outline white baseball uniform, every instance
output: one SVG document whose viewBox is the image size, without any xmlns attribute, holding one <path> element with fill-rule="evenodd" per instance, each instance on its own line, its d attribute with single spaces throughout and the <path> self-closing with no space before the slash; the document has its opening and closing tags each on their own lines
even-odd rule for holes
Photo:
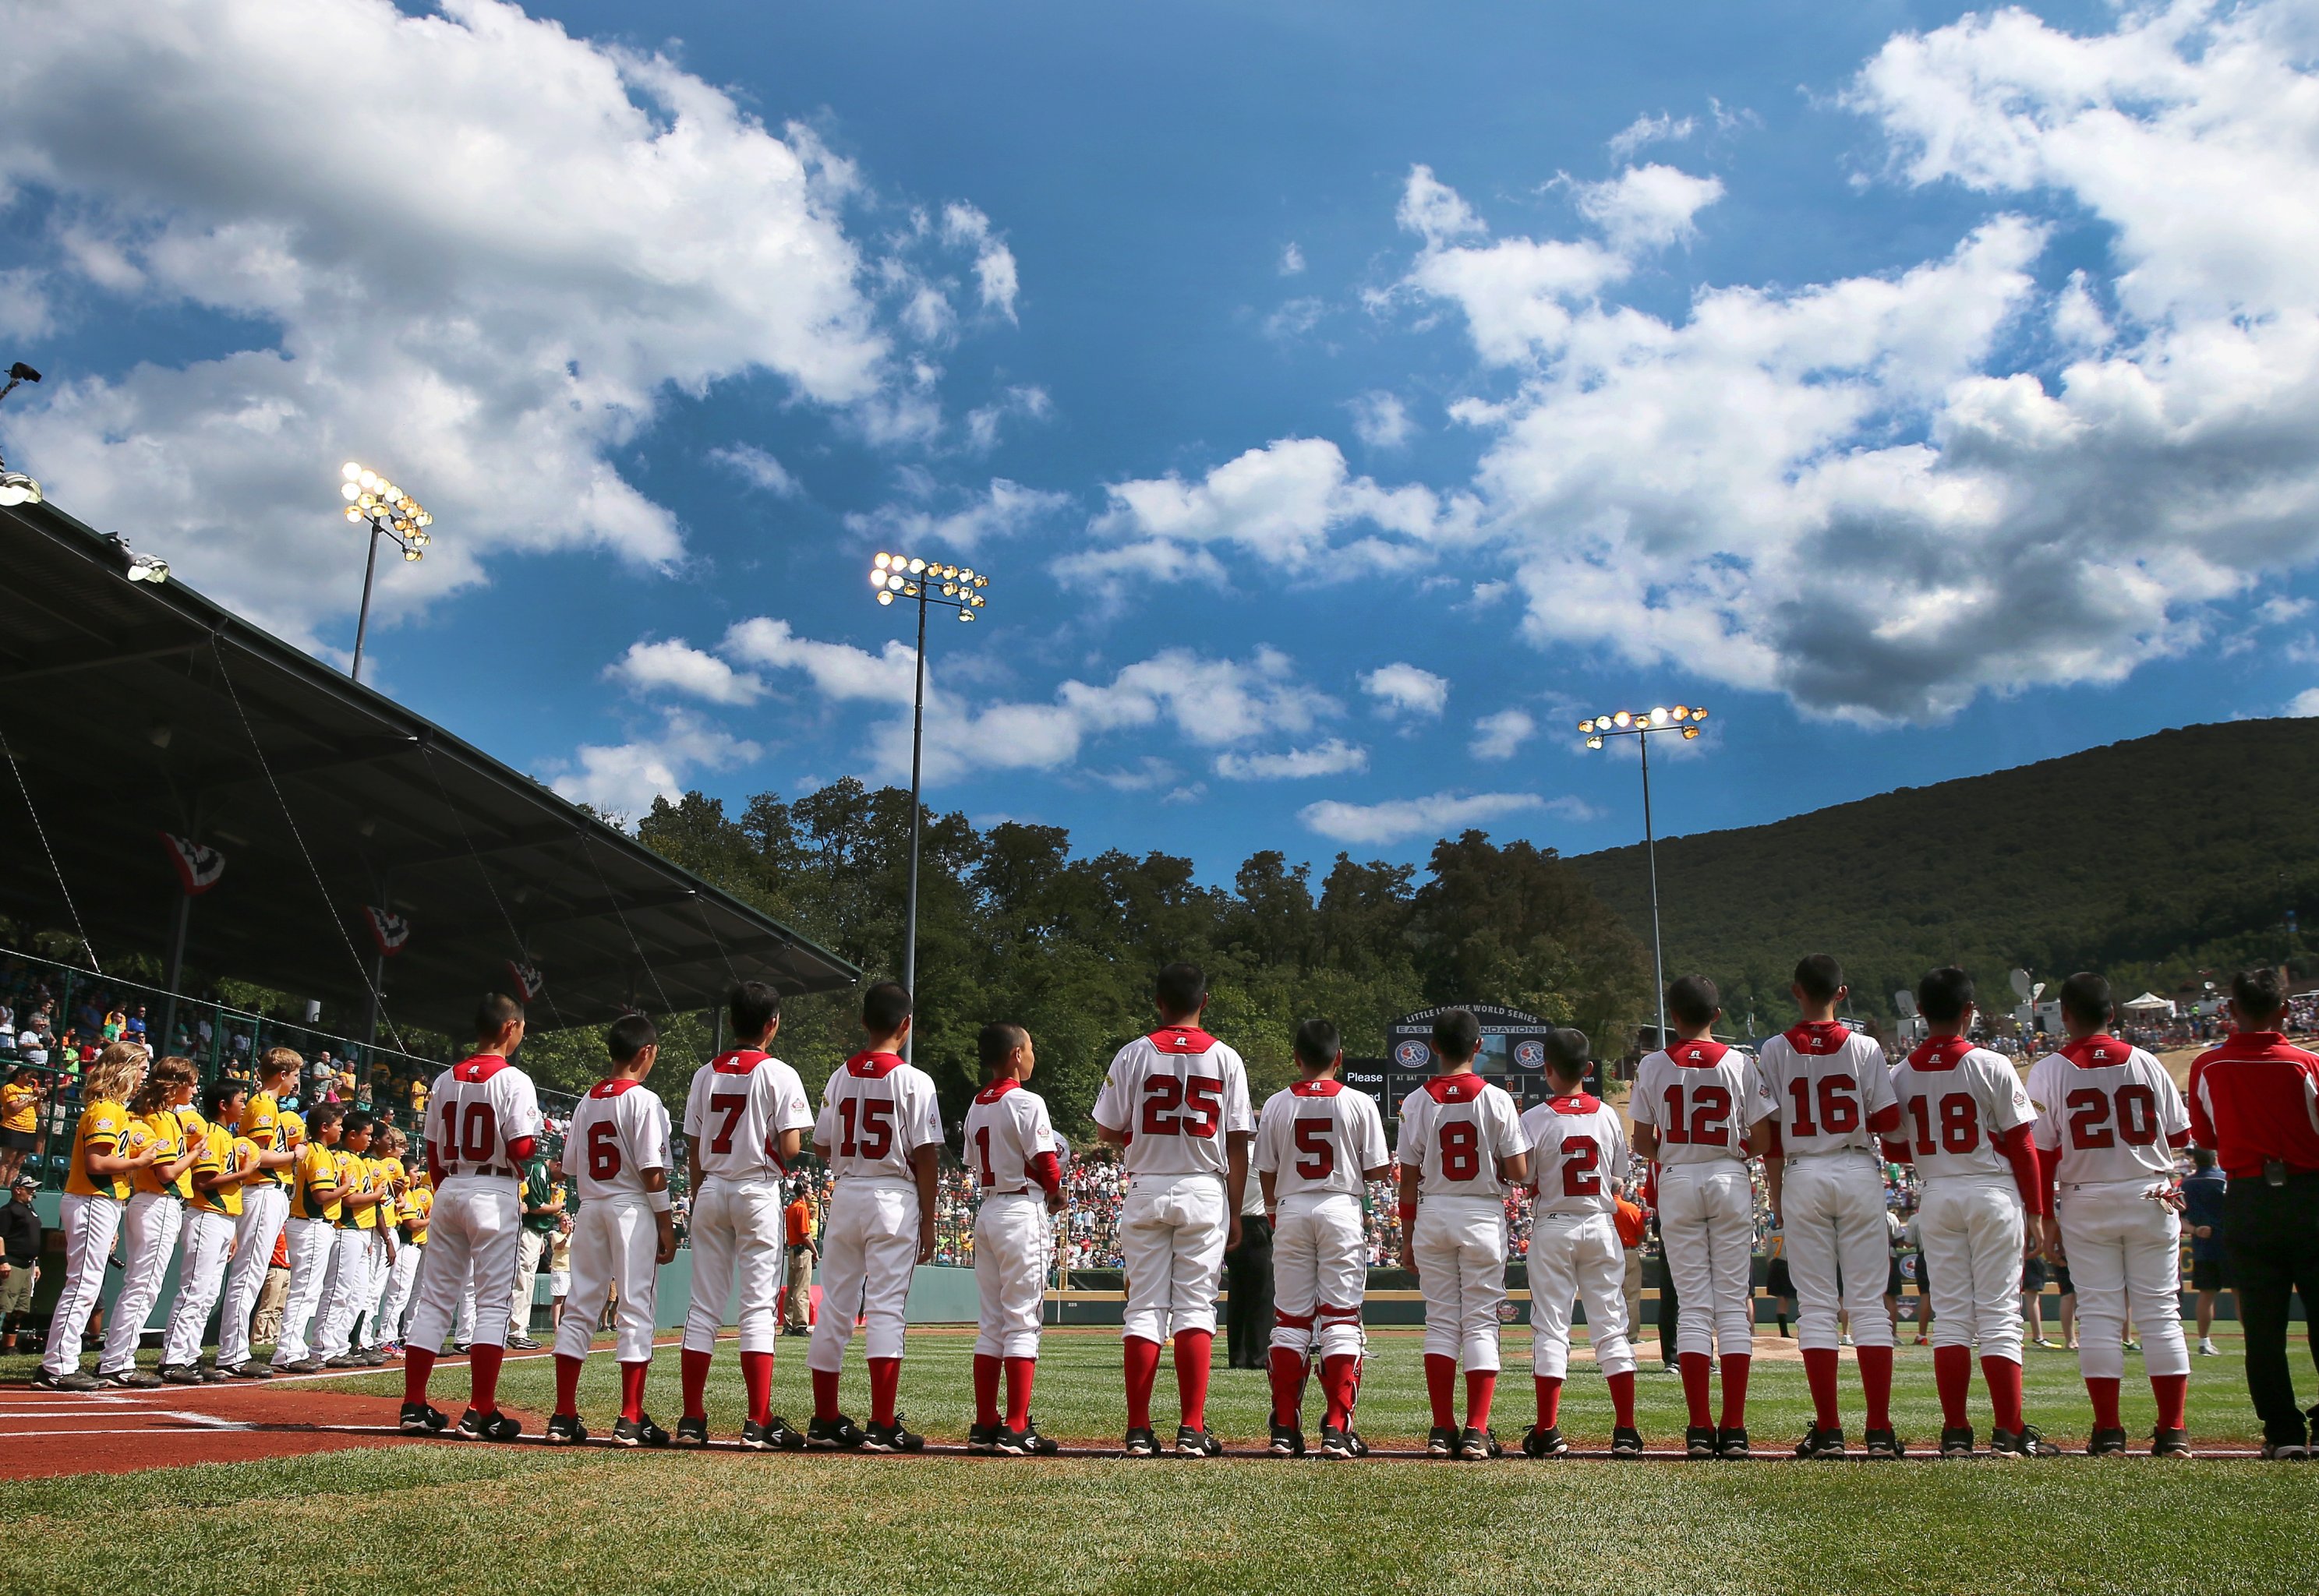
<svg viewBox="0 0 2319 1596">
<path fill-rule="evenodd" d="M 2026 1088 L 2036 1115 L 2032 1137 L 2044 1153 L 2059 1153 L 2055 1209 L 2077 1300 L 2081 1374 L 2089 1378 L 2121 1378 L 2125 1320 L 2129 1306 L 2142 1333 L 2146 1373 L 2154 1376 L 2188 1374 L 2190 1364 L 2182 1330 L 2179 1293 L 2180 1223 L 2177 1212 L 2152 1196 L 2175 1184 L 2171 1149 L 2188 1142 L 2188 1108 L 2167 1070 L 2150 1053 L 2103 1034 L 2076 1041 L 2036 1061 L 2027 1075 Z"/>
<path fill-rule="evenodd" d="M 2014 1066 L 2003 1056 L 1952 1036 L 1924 1042 L 1894 1069 L 1890 1079 L 1901 1109 L 1901 1133 L 1923 1183 L 1917 1222 L 1920 1250 L 1931 1277 L 1935 1346 L 1979 1346 L 1981 1356 L 2022 1360 L 2020 1286 L 2025 1240 L 2025 1211 L 2011 1164 L 1997 1143 L 1999 1135 L 2033 1122 L 2035 1114 Z"/>
<path fill-rule="evenodd" d="M 429 1262 L 420 1274 L 418 1303 L 411 1321 L 410 1344 L 430 1350 L 439 1348 L 452 1328 L 461 1294 L 472 1289 L 474 1296 L 473 1345 L 505 1346 L 518 1263 L 522 1161 L 511 1149 L 537 1136 L 542 1126 L 536 1091 L 528 1075 L 494 1054 L 474 1055 L 441 1074 L 433 1085 L 429 1112 L 437 1129 L 429 1147 L 437 1192 L 429 1223 Z"/>
<path fill-rule="evenodd" d="M 184 1206 L 174 1187 L 150 1190 L 134 1189 L 126 1206 L 122 1232 L 124 1278 L 110 1311 L 97 1372 L 100 1375 L 131 1372 L 148 1317 L 158 1301 L 166 1272 L 182 1235 Z M 124 1151 L 137 1151 L 141 1137 L 160 1142 L 164 1164 L 176 1162 L 185 1148 L 186 1129 L 176 1114 L 167 1110 L 132 1123 L 122 1142 Z"/>
<path fill-rule="evenodd" d="M 1776 1111 L 1756 1060 L 1710 1039 L 1682 1041 L 1641 1060 L 1629 1101 L 1632 1122 L 1657 1129 L 1657 1204 L 1665 1265 L 1678 1294 L 1677 1353 L 1751 1355 L 1754 1328 L 1752 1263 L 1755 1223 L 1746 1133 Z"/>
<path fill-rule="evenodd" d="M 1049 1236 L 1045 1203 L 1048 1181 L 1060 1181 L 1054 1156 L 1058 1146 L 1044 1100 L 1010 1077 L 988 1085 L 970 1105 L 963 1128 L 966 1164 L 982 1191 L 974 1228 L 974 1264 L 980 1302 L 975 1354 L 1005 1358 L 1038 1357 Z"/>
<path fill-rule="evenodd" d="M 893 1053 L 863 1052 L 832 1074 L 813 1133 L 816 1148 L 826 1148 L 835 1185 L 822 1240 L 823 1308 L 812 1330 L 808 1367 L 826 1373 L 840 1371 L 859 1317 L 865 1329 L 865 1356 L 873 1359 L 903 1357 L 907 1302 L 918 1251 L 919 1197 L 910 1156 L 918 1149 L 942 1143 L 938 1098 L 930 1078 Z"/>
<path fill-rule="evenodd" d="M 1372 1098 L 1334 1078 L 1296 1081 L 1268 1099 L 1259 1117 L 1251 1164 L 1256 1174 L 1272 1175 L 1275 1206 L 1273 1259 L 1276 1320 L 1269 1344 L 1307 1357 L 1359 1356 L 1365 1345 L 1360 1319 L 1367 1274 L 1363 1216 L 1364 1171 L 1385 1166 L 1388 1156 L 1380 1112 Z"/>
<path fill-rule="evenodd" d="M 1500 1170 L 1501 1160 L 1528 1150 L 1518 1108 L 1507 1092 L 1470 1071 L 1435 1076 L 1403 1099 L 1398 1130 L 1398 1162 L 1419 1172 L 1419 1209 L 1410 1241 L 1425 1303 L 1424 1353 L 1461 1358 L 1467 1372 L 1495 1372 L 1500 1366 L 1500 1308 L 1506 1299 L 1504 1277 L 1508 1244 L 1504 1204 L 1511 1189 Z"/>
<path fill-rule="evenodd" d="M 222 1290 L 228 1261 L 234 1240 L 237 1215 L 226 1211 L 229 1201 L 239 1210 L 241 1191 L 231 1187 L 230 1197 L 195 1186 L 195 1199 L 186 1206 L 181 1237 L 179 1288 L 169 1313 L 161 1363 L 192 1365 L 198 1361 L 205 1323 Z M 236 1138 L 231 1129 L 221 1126 L 204 1132 L 209 1150 L 193 1168 L 194 1176 L 238 1173 Z"/>
<path fill-rule="evenodd" d="M 1583 1091 L 1535 1105 L 1521 1117 L 1522 1136 L 1530 1145 L 1531 1174 L 1537 1188 L 1528 1261 L 1531 1309 L 1533 1370 L 1537 1376 L 1559 1379 L 1566 1374 L 1575 1300 L 1583 1300 L 1596 1363 L 1606 1376 L 1634 1370 L 1624 1291 L 1625 1251 L 1616 1231 L 1617 1190 L 1631 1167 L 1621 1116 L 1599 1099 Z"/>
<path fill-rule="evenodd" d="M 279 1168 L 266 1177 L 243 1186 L 240 1215 L 235 1225 L 235 1241 L 220 1311 L 218 1367 L 231 1368 L 251 1358 L 251 1318 L 270 1267 L 274 1247 L 289 1215 L 289 1190 Z M 275 1097 L 263 1091 L 249 1098 L 239 1129 L 262 1153 L 275 1151 L 285 1138 Z"/>
<path fill-rule="evenodd" d="M 571 1284 L 555 1342 L 557 1356 L 584 1358 L 610 1292 L 618 1291 L 618 1362 L 650 1361 L 656 1310 L 658 1225 L 643 1177 L 650 1169 L 672 1169 L 670 1116 L 658 1096 L 634 1079 L 615 1078 L 597 1082 L 575 1106 L 566 1137 L 565 1166 L 573 1171 L 581 1205 L 570 1240 Z"/>
<path fill-rule="evenodd" d="M 1099 1127 L 1128 1136 L 1122 1164 L 1130 1181 L 1121 1206 L 1120 1243 L 1128 1289 L 1123 1338 L 1165 1341 L 1176 1333 L 1215 1329 L 1215 1304 L 1232 1219 L 1226 1199 L 1230 1136 L 1255 1132 L 1243 1062 L 1236 1050 L 1194 1026 L 1165 1027 L 1127 1044 L 1114 1058 L 1092 1113 Z"/>
<path fill-rule="evenodd" d="M 712 1352 L 738 1276 L 739 1351 L 771 1352 L 778 1334 L 777 1307 L 785 1244 L 782 1216 L 785 1201 L 778 1141 L 786 1132 L 805 1130 L 814 1123 L 800 1078 L 788 1064 L 753 1049 L 723 1053 L 696 1071 L 688 1092 L 682 1126 L 702 1179 L 692 1197 L 690 1230 L 693 1270 L 682 1345 L 687 1351 Z"/>
<path fill-rule="evenodd" d="M 1797 1338 L 1800 1348 L 1833 1349 L 1840 1346 L 1839 1309 L 1847 1312 L 1857 1345 L 1889 1348 L 1894 1334 L 1881 1303 L 1890 1259 L 1881 1156 L 1874 1137 L 1898 1131 L 1899 1109 L 1883 1050 L 1873 1039 L 1836 1022 L 1805 1022 L 1763 1043 L 1758 1064 L 1777 1108 L 1775 1153 L 1784 1157 L 1781 1223 L 1798 1305 Z"/>
</svg>

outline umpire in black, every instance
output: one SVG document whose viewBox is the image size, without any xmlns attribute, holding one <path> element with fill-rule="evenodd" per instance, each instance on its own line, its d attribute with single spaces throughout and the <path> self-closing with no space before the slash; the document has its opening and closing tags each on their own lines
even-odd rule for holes
<svg viewBox="0 0 2319 1596">
<path fill-rule="evenodd" d="M 1269 1345 L 1275 1321 L 1272 1226 L 1264 1208 L 1262 1191 L 1251 1166 L 1243 1204 L 1241 1246 L 1224 1255 L 1228 1296 L 1226 1318 L 1228 1362 L 1230 1367 L 1259 1370 L 1269 1367 Z"/>
</svg>

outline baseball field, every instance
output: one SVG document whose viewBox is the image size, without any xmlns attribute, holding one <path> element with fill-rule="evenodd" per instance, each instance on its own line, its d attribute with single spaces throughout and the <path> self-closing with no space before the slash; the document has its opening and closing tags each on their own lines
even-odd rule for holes
<svg viewBox="0 0 2319 1596">
<path fill-rule="evenodd" d="M 113 1471 L 14 1479 L 0 1525 L 0 1588 L 28 1591 L 443 1592 L 958 1590 L 1155 1592 L 1383 1591 L 2062 1592 L 2311 1590 L 2319 1547 L 2313 1465 L 2258 1463 L 2235 1339 L 2194 1367 L 2189 1419 L 2198 1459 L 1710 1463 L 1565 1460 L 1466 1465 L 1416 1460 L 1138 1462 L 1079 1452 L 1116 1446 L 1120 1420 L 1117 1340 L 1104 1332 L 1054 1332 L 1046 1340 L 1034 1411 L 1067 1456 L 1036 1462 L 955 1456 L 967 1417 L 971 1335 L 929 1330 L 911 1335 L 902 1408 L 938 1453 L 917 1457 L 552 1449 L 535 1441 L 553 1390 L 545 1357 L 508 1362 L 501 1402 L 528 1421 L 524 1441 L 505 1447 L 389 1439 L 400 1374 L 119 1396 L 95 1421 L 134 1447 L 94 1465 Z M 1426 1426 L 1415 1332 L 1376 1333 L 1358 1425 L 1380 1454 L 1420 1446 Z M 1749 1425 L 1759 1456 L 1786 1453 L 1809 1417 L 1802 1371 L 1783 1343 L 1764 1339 L 1755 1363 Z M 71 1420 L 40 1420 L 47 1397 L 0 1391 L 0 1473 L 33 1476 L 73 1441 Z M 2032 1349 L 2026 1411 L 2054 1441 L 2082 1448 L 2088 1415 L 2073 1355 Z M 1237 1450 L 1261 1447 L 1268 1399 L 1262 1374 L 1217 1369 L 1210 1425 Z M 1938 1434 L 1928 1348 L 1901 1348 L 1894 1417 L 1920 1447 Z M 1566 1389 L 1561 1427 L 1581 1448 L 1608 1444 L 1609 1400 L 1590 1365 L 1576 1364 Z M 1639 1380 L 1641 1428 L 1655 1449 L 1681 1440 L 1680 1384 L 1652 1362 Z M 1495 1426 L 1510 1450 L 1531 1415 L 1526 1331 L 1511 1331 Z M 781 1343 L 773 1406 L 800 1422 L 809 1410 L 802 1341 Z M 742 1394 L 728 1342 L 709 1392 L 713 1431 L 737 1434 Z M 187 1465 L 217 1441 L 347 1448 Z M 582 1385 L 582 1411 L 605 1424 L 617 1402 L 612 1363 L 600 1355 Z M 679 1402 L 673 1347 L 657 1358 L 646 1405 L 672 1423 Z M 196 1424 L 206 1403 L 248 1412 L 257 1395 L 275 1417 L 224 1433 Z M 2153 1421 L 2137 1359 L 2129 1355 L 2125 1422 L 2138 1436 Z M 451 1362 L 438 1370 L 435 1398 L 456 1415 L 465 1371 Z M 127 1419 L 140 1402 L 179 1415 L 134 1433 Z M 845 1398 L 858 1414 L 867 1393 L 856 1364 Z M 1164 1366 L 1154 1415 L 1173 1411 Z M 31 1360 L 7 1359 L 0 1379 L 22 1379 Z"/>
</svg>

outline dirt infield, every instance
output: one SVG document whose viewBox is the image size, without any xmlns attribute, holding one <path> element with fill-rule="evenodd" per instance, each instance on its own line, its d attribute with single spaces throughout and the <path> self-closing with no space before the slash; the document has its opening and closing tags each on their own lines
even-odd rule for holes
<svg viewBox="0 0 2319 1596">
<path fill-rule="evenodd" d="M 14 1384 L 0 1390 L 0 1478 L 19 1479 L 86 1473 L 117 1473 L 194 1463 L 246 1461 L 396 1442 L 397 1402 L 389 1397 L 360 1396 L 329 1389 L 326 1384 L 283 1381 L 138 1392 L 46 1393 Z"/>
</svg>

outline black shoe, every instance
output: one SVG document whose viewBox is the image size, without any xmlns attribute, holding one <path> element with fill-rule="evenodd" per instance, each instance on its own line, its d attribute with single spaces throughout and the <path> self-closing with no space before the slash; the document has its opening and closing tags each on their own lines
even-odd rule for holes
<svg viewBox="0 0 2319 1596">
<path fill-rule="evenodd" d="M 281 1375 L 310 1375 L 321 1372 L 321 1365 L 311 1358 L 305 1358 L 274 1366 L 274 1373 Z"/>
<path fill-rule="evenodd" d="M 1969 1426 L 1961 1428 L 1943 1428 L 1938 1454 L 1943 1457 L 1970 1457 L 1974 1454 L 1975 1431 Z"/>
<path fill-rule="evenodd" d="M 225 1374 L 232 1377 L 246 1380 L 271 1380 L 275 1372 L 269 1364 L 251 1358 L 224 1370 Z"/>
<path fill-rule="evenodd" d="M 1618 1427 L 1613 1429 L 1611 1450 L 1613 1458 L 1629 1458 L 1640 1457 L 1644 1452 L 1644 1443 L 1638 1429 L 1631 1427 Z"/>
<path fill-rule="evenodd" d="M 1891 1459 L 1905 1456 L 1905 1448 L 1893 1429 L 1868 1429 L 1863 1436 L 1864 1449 L 1867 1456 L 1872 1459 Z"/>
<path fill-rule="evenodd" d="M 537 1350 L 541 1344 L 526 1335 L 510 1334 L 504 1344 L 504 1350 L 510 1352 Z"/>
<path fill-rule="evenodd" d="M 2309 1455 L 2305 1442 L 2299 1439 L 2274 1441 L 2266 1438 L 2260 1451 L 2260 1456 L 2267 1460 L 2302 1460 Z"/>
<path fill-rule="evenodd" d="M 211 1365 L 196 1366 L 196 1372 L 203 1384 L 230 1383 L 234 1377 L 231 1372 Z"/>
<path fill-rule="evenodd" d="M 632 1420 L 624 1417 L 616 1420 L 611 1437 L 615 1444 L 624 1447 L 667 1447 L 672 1442 L 669 1433 L 657 1425 L 647 1414 Z"/>
<path fill-rule="evenodd" d="M 2128 1432 L 2120 1428 L 2098 1428 L 2092 1432 L 2087 1449 L 2087 1456 L 2093 1456 L 2126 1455 L 2128 1448 Z"/>
<path fill-rule="evenodd" d="M 994 1454 L 997 1449 L 997 1438 L 1004 1428 L 1003 1424 L 987 1425 L 977 1422 L 970 1425 L 965 1449 L 970 1454 Z"/>
<path fill-rule="evenodd" d="M 1269 1427 L 1268 1452 L 1271 1456 L 1278 1457 L 1303 1457 L 1305 1454 L 1305 1441 L 1300 1429 L 1293 1425 L 1286 1425 L 1275 1421 Z"/>
<path fill-rule="evenodd" d="M 688 1416 L 681 1418 L 674 1435 L 674 1443 L 681 1447 L 706 1447 L 708 1444 L 708 1434 L 705 1417 Z"/>
<path fill-rule="evenodd" d="M 99 1389 L 160 1389 L 164 1383 L 157 1376 L 133 1368 L 123 1372 L 110 1374 L 100 1371 L 96 1377 Z"/>
<path fill-rule="evenodd" d="M 995 1447 L 999 1454 L 1013 1456 L 1044 1456 L 1056 1455 L 1060 1451 L 1059 1443 L 1037 1431 L 1034 1421 L 1026 1415 L 1025 1424 L 1020 1431 L 1003 1426 L 997 1429 Z"/>
<path fill-rule="evenodd" d="M 1746 1429 L 1739 1427 L 1718 1429 L 1717 1435 L 1717 1456 L 1726 1459 L 1747 1459 L 1750 1456 L 1749 1442 Z"/>
<path fill-rule="evenodd" d="M 1174 1450 L 1177 1456 L 1205 1458 L 1221 1455 L 1223 1449 L 1221 1442 L 1204 1429 L 1187 1425 L 1179 1425 Z"/>
<path fill-rule="evenodd" d="M 864 1433 L 850 1418 L 841 1414 L 837 1418 L 826 1420 L 817 1417 L 810 1420 L 807 1433 L 808 1446 L 815 1449 L 853 1449 L 862 1447 L 865 1439 Z"/>
<path fill-rule="evenodd" d="M 324 1368 L 341 1369 L 365 1366 L 365 1359 L 357 1353 L 350 1351 L 324 1360 Z"/>
<path fill-rule="evenodd" d="M 198 1385 L 203 1383 L 203 1378 L 198 1368 L 194 1366 L 178 1364 L 164 1364 L 156 1370 L 164 1384 L 183 1385 Z"/>
<path fill-rule="evenodd" d="M 100 1384 L 95 1377 L 77 1369 L 61 1375 L 52 1375 L 44 1367 L 33 1376 L 31 1384 L 33 1390 L 69 1393 L 85 1393 L 97 1390 Z"/>
<path fill-rule="evenodd" d="M 2040 1431 L 2034 1426 L 2026 1423 L 2018 1433 L 2000 1429 L 1992 1429 L 1990 1450 L 1993 1456 L 2010 1457 L 2030 1457 L 2056 1456 L 2059 1449 L 2044 1440 Z"/>
<path fill-rule="evenodd" d="M 1846 1454 L 1845 1439 L 1841 1428 L 1824 1429 L 1813 1426 L 1797 1447 L 1793 1455 L 1799 1458 L 1843 1458 Z"/>
<path fill-rule="evenodd" d="M 388 1355 L 382 1347 L 365 1349 L 357 1355 L 362 1366 L 372 1367 L 383 1366 L 388 1360 Z"/>
<path fill-rule="evenodd" d="M 1460 1433 L 1457 1456 L 1461 1461 L 1485 1461 L 1502 1456 L 1503 1449 L 1492 1430 L 1468 1427 Z"/>
<path fill-rule="evenodd" d="M 1357 1456 L 1353 1449 L 1353 1443 L 1347 1431 L 1324 1425 L 1321 1432 L 1318 1455 L 1330 1459 L 1349 1459 Z"/>
<path fill-rule="evenodd" d="M 2151 1456 L 2166 1456 L 2188 1457 L 2195 1456 L 2189 1444 L 2187 1429 L 2179 1428 L 2169 1429 L 2161 1428 L 2153 1431 Z"/>
<path fill-rule="evenodd" d="M 405 1402 L 401 1407 L 398 1428 L 404 1433 L 419 1435 L 432 1435 L 441 1432 L 448 1423 L 447 1415 L 428 1404 Z"/>
<path fill-rule="evenodd" d="M 471 1343 L 463 1341 L 454 1341 L 452 1347 L 453 1354 L 462 1356 L 468 1355 L 471 1350 Z"/>
<path fill-rule="evenodd" d="M 1557 1426 L 1533 1426 L 1525 1430 L 1520 1447 L 1525 1456 L 1535 1459 L 1560 1457 L 1571 1449 Z"/>
<path fill-rule="evenodd" d="M 588 1431 L 576 1414 L 555 1414 L 551 1416 L 545 1431 L 545 1438 L 549 1445 L 582 1444 L 590 1438 Z"/>
<path fill-rule="evenodd" d="M 923 1450 L 925 1443 L 924 1436 L 907 1430 L 904 1422 L 905 1415 L 898 1411 L 891 1424 L 881 1425 L 873 1421 L 868 1426 L 862 1443 L 862 1450 L 875 1453 L 914 1453 Z"/>
<path fill-rule="evenodd" d="M 1348 1429 L 1345 1434 L 1352 1449 L 1352 1456 L 1357 1458 L 1365 1457 L 1369 1455 L 1370 1449 L 1368 1445 L 1357 1430 Z"/>
<path fill-rule="evenodd" d="M 1456 1456 L 1457 1446 L 1457 1433 L 1447 1427 L 1435 1427 L 1430 1429 L 1425 1450 L 1428 1457 L 1451 1458 Z"/>
<path fill-rule="evenodd" d="M 741 1445 L 750 1449 L 769 1449 L 783 1451 L 800 1451 L 807 1448 L 808 1438 L 780 1415 L 771 1415 L 762 1426 L 744 1422 Z"/>
<path fill-rule="evenodd" d="M 1692 1459 L 1711 1459 L 1718 1455 L 1718 1432 L 1711 1427 L 1692 1426 L 1687 1428 L 1685 1433 L 1685 1447 L 1687 1456 Z"/>
<path fill-rule="evenodd" d="M 1123 1455 L 1128 1457 L 1157 1457 L 1160 1450 L 1154 1430 L 1148 1427 L 1133 1427 L 1125 1431 L 1123 1448 Z"/>
<path fill-rule="evenodd" d="M 522 1434 L 521 1423 L 502 1412 L 495 1412 L 487 1418 L 471 1408 L 463 1415 L 456 1432 L 461 1439 L 499 1442 L 513 1442 Z"/>
</svg>

